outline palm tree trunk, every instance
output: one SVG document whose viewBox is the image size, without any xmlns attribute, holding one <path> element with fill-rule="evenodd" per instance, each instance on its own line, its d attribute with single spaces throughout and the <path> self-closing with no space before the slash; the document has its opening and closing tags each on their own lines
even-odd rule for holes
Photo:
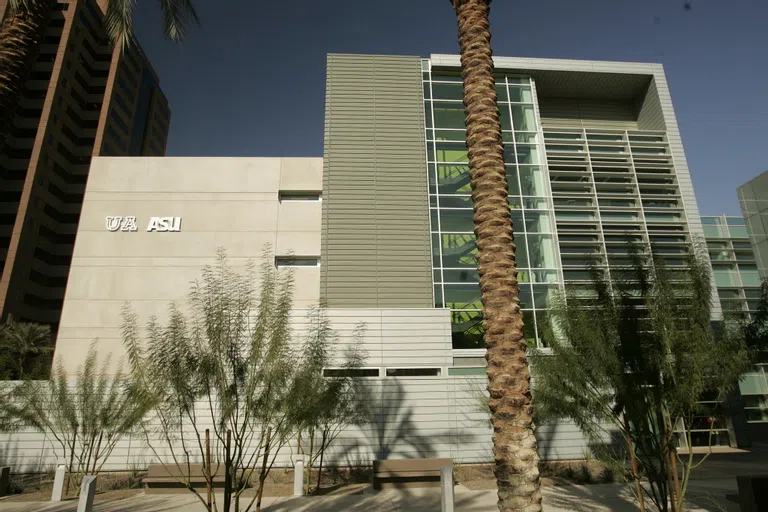
<svg viewBox="0 0 768 512">
<path fill-rule="evenodd" d="M 47 25 L 47 21 L 56 0 L 30 0 L 24 5 L 20 5 L 14 12 L 10 12 L 10 5 L 0 27 L 0 149 L 1 151 L 12 126 L 16 108 L 21 98 L 31 71 L 38 54 L 43 34 Z"/>
<path fill-rule="evenodd" d="M 530 380 L 519 300 L 515 253 L 498 109 L 495 93 L 489 23 L 490 0 L 451 0 L 457 16 L 464 94 L 471 185 L 474 208 L 474 220 L 484 321 L 490 411 L 493 428 L 493 449 L 500 510 L 533 512 L 542 510 L 537 448 L 533 425 Z"/>
</svg>

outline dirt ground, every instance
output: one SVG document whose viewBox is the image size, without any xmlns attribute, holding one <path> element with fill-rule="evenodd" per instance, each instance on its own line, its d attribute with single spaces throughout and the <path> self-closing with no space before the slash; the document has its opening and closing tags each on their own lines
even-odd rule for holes
<svg viewBox="0 0 768 512">
<path fill-rule="evenodd" d="M 581 461 L 543 462 L 540 468 L 543 485 L 557 485 L 607 483 L 614 479 L 597 461 Z M 320 495 L 349 495 L 362 493 L 372 480 L 372 470 L 368 468 L 344 469 L 331 468 L 323 471 Z M 143 492 L 143 471 L 130 473 L 103 473 L 99 475 L 95 502 L 100 503 L 120 500 Z M 50 500 L 52 490 L 53 474 L 45 475 L 13 475 L 11 481 L 11 490 L 14 494 L 4 499 L 10 501 L 30 502 Z M 455 477 L 458 483 L 472 490 L 487 490 L 496 488 L 492 470 L 493 466 L 489 464 L 455 465 Z M 291 496 L 293 492 L 293 469 L 274 468 L 269 474 L 265 482 L 264 496 Z M 255 488 L 245 491 L 244 496 L 253 495 Z M 317 471 L 313 475 L 313 490 L 316 485 Z M 69 499 L 76 499 L 72 488 Z"/>
<path fill-rule="evenodd" d="M 596 461 L 577 460 L 571 461 L 543 462 L 540 466 L 541 484 L 547 486 L 560 485 L 603 483 L 609 483 L 613 481 L 613 475 L 606 471 L 603 465 Z M 456 465 L 455 470 L 455 478 L 462 485 L 472 490 L 482 490 L 495 489 L 496 485 L 493 473 L 493 464 L 472 464 L 470 465 Z"/>
</svg>

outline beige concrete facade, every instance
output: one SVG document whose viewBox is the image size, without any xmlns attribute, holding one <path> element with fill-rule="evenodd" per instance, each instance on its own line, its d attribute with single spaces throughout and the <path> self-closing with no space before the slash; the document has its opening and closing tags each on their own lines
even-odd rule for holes
<svg viewBox="0 0 768 512">
<path fill-rule="evenodd" d="M 232 266 L 241 267 L 249 260 L 259 263 L 266 243 L 274 248 L 276 256 L 288 255 L 320 257 L 321 200 L 279 200 L 280 191 L 320 192 L 322 188 L 322 158 L 123 158 L 94 158 L 89 175 L 63 308 L 56 353 L 70 371 L 83 362 L 90 344 L 96 340 L 100 355 L 112 354 L 112 359 L 117 361 L 123 352 L 120 334 L 122 306 L 129 301 L 143 323 L 155 314 L 163 321 L 171 301 L 183 306 L 192 281 L 198 278 L 204 266 L 215 262 L 217 248 L 225 248 Z M 320 271 L 318 267 L 296 267 L 295 308 L 304 308 L 318 303 Z M 182 218 L 179 232 L 147 231 L 149 220 L 153 216 Z M 137 231 L 108 231 L 106 221 L 107 216 L 136 217 Z"/>
</svg>

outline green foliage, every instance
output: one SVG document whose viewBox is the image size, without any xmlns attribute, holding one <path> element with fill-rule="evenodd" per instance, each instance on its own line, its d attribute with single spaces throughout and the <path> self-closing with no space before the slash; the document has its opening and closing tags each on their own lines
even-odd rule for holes
<svg viewBox="0 0 768 512">
<path fill-rule="evenodd" d="M 9 414 L 16 422 L 16 426 L 30 427 L 46 434 L 59 460 L 67 464 L 69 474 L 77 490 L 83 475 L 98 474 L 119 440 L 132 432 L 149 410 L 151 403 L 124 381 L 121 368 L 111 369 L 109 358 L 98 367 L 98 352 L 93 344 L 89 350 L 85 363 L 79 367 L 72 380 L 58 360 L 49 381 L 23 381 L 13 392 Z"/>
<path fill-rule="evenodd" d="M 105 28 L 111 39 L 117 45 L 124 48 L 133 43 L 133 13 L 135 5 L 135 0 L 112 0 L 108 3 L 105 18 Z M 163 18 L 163 26 L 166 37 L 171 40 L 177 42 L 182 40 L 186 32 L 186 28 L 191 24 L 199 24 L 199 20 L 191 0 L 160 0 L 159 4 Z"/>
<path fill-rule="evenodd" d="M 133 13 L 136 6 L 136 0 L 109 0 L 104 20 L 104 27 L 114 44 L 124 48 L 133 43 Z M 195 9 L 192 0 L 160 0 L 159 5 L 163 19 L 163 29 L 167 38 L 175 42 L 179 42 L 184 38 L 188 25 L 200 23 Z M 11 13 L 22 7 L 28 8 L 31 5 L 53 0 L 9 0 L 9 7 Z"/>
<path fill-rule="evenodd" d="M 123 337 L 135 384 L 155 402 L 153 417 L 144 424 L 145 440 L 160 461 L 160 442 L 173 459 L 169 465 L 188 475 L 189 464 L 198 461 L 211 468 L 213 479 L 220 464 L 231 474 L 232 487 L 225 490 L 225 510 L 228 492 L 232 494 L 234 510 L 240 510 L 239 496 L 257 479 L 257 491 L 246 510 L 255 505 L 259 511 L 264 482 L 280 450 L 303 428 L 311 424 L 325 425 L 336 421 L 334 415 L 346 413 L 349 384 L 346 380 L 323 382 L 322 369 L 331 360 L 336 337 L 320 309 L 310 311 L 308 335 L 303 344 L 296 344 L 290 325 L 293 296 L 293 271 L 276 271 L 271 250 L 266 247 L 258 279 L 250 263 L 242 275 L 232 269 L 223 250 L 219 251 L 216 265 L 206 267 L 190 291 L 187 314 L 171 305 L 168 323 L 162 326 L 154 317 L 148 324 L 146 342 L 142 341 L 137 317 L 127 305 L 124 314 Z M 192 490 L 209 510 L 219 510 L 214 496 L 211 503 L 189 485 L 188 478 L 180 477 L 180 482 Z M 207 460 L 203 423 L 212 422 L 211 460 Z M 351 368 L 358 367 L 364 359 L 354 350 L 344 363 Z M 317 400 L 323 400 L 327 408 L 321 412 Z"/>
<path fill-rule="evenodd" d="M 306 433 L 308 444 L 308 463 L 306 468 L 305 491 L 308 495 L 311 484 L 312 469 L 317 462 L 319 466 L 316 493 L 320 490 L 324 453 L 346 426 L 361 425 L 368 422 L 370 401 L 365 399 L 367 389 L 354 377 L 355 371 L 365 363 L 366 355 L 358 346 L 364 330 L 363 325 L 358 325 L 353 334 L 354 343 L 346 353 L 343 365 L 332 376 L 324 376 L 323 369 L 334 365 L 335 355 L 334 347 L 338 339 L 321 309 L 312 309 L 308 315 L 310 333 L 302 349 L 303 357 L 296 380 L 297 385 L 293 415 L 291 421 L 301 437 Z"/>
<path fill-rule="evenodd" d="M 11 316 L 5 323 L 0 325 L 0 380 L 17 380 L 43 378 L 47 378 L 50 371 L 51 360 L 54 347 L 49 326 L 45 325 L 15 321 Z"/>
<path fill-rule="evenodd" d="M 606 462 L 622 462 L 631 447 L 636 453 L 640 473 L 649 479 L 652 499 L 660 510 L 666 510 L 672 481 L 675 508 L 682 504 L 693 461 L 678 459 L 683 468 L 682 484 L 674 478 L 676 458 L 674 427 L 683 429 L 689 444 L 694 417 L 709 414 L 700 401 L 705 392 L 719 402 L 733 389 L 740 375 L 751 363 L 752 353 L 747 347 L 739 325 L 723 321 L 712 323 L 712 286 L 706 257 L 698 247 L 689 254 L 683 267 L 668 267 L 662 259 L 645 256 L 635 251 L 631 267 L 612 270 L 611 278 L 594 269 L 590 295 L 567 293 L 553 301 L 545 339 L 550 351 L 534 350 L 534 395 L 539 422 L 568 417 L 579 426 L 594 446 L 595 454 Z M 618 444 L 609 439 L 616 430 L 623 436 Z"/>
</svg>

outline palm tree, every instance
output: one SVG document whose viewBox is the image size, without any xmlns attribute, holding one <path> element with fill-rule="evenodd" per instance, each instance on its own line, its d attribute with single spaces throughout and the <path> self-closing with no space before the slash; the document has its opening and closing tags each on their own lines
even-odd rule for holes
<svg viewBox="0 0 768 512">
<path fill-rule="evenodd" d="M 49 364 L 40 364 L 43 358 L 49 363 L 47 357 L 53 350 L 50 327 L 46 325 L 18 322 L 9 317 L 6 323 L 0 326 L 0 351 L 2 351 L 2 358 L 0 372 L 5 373 L 0 378 L 21 380 L 27 377 L 35 378 L 42 376 L 37 374 L 39 369 L 50 366 Z"/>
<path fill-rule="evenodd" d="M 3 145 L 14 118 L 15 106 L 18 103 L 32 67 L 36 59 L 47 20 L 57 0 L 10 0 L 0 28 L 0 150 Z M 0 12 L 0 18 L 5 13 Z"/>
<path fill-rule="evenodd" d="M 5 16 L 0 25 L 0 149 L 2 148 L 14 119 L 15 107 L 18 103 L 38 54 L 41 40 L 56 0 L 9 0 Z M 109 0 L 105 19 L 105 28 L 113 42 L 123 48 L 130 44 L 132 36 L 132 15 L 134 7 L 134 0 Z M 174 41 L 179 41 L 183 38 L 187 25 L 191 22 L 198 23 L 198 19 L 191 0 L 160 0 L 160 7 L 163 12 L 165 36 Z"/>
<path fill-rule="evenodd" d="M 490 0 L 450 0 L 457 16 L 462 72 L 471 186 L 474 209 L 474 221 L 483 311 L 487 366 L 489 399 L 493 429 L 494 471 L 498 487 L 498 506 L 501 511 L 541 511 L 541 499 L 537 448 L 534 430 L 530 380 L 519 300 L 514 241 L 508 197 L 499 114 L 496 96 L 489 25 Z"/>
</svg>

